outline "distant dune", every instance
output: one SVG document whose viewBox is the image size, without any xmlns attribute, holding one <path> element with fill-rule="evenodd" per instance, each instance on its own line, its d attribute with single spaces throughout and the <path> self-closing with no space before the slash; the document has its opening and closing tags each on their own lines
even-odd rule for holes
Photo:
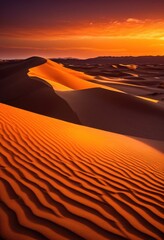
<svg viewBox="0 0 164 240">
<path fill-rule="evenodd" d="M 0 212 L 0 239 L 11 240 L 32 240 L 36 239 L 63 240 L 69 239 L 74 240 L 82 239 L 91 240 L 129 240 L 162 240 L 164 235 L 163 226 L 163 202 L 164 192 L 163 188 L 164 170 L 164 124 L 163 85 L 161 73 L 163 66 L 142 66 L 124 63 L 115 67 L 102 65 L 97 67 L 87 66 L 90 75 L 82 72 L 82 65 L 78 71 L 63 66 L 50 60 L 37 57 L 33 57 L 22 61 L 5 62 L 0 64 L 0 160 L 0 195 L 1 199 Z M 118 71 L 120 76 L 116 77 L 91 74 L 92 71 L 106 72 Z M 136 81 L 149 81 L 148 85 L 137 85 Z M 129 79 L 131 83 L 124 83 Z M 124 78 L 121 74 L 129 76 Z M 139 78 L 141 73 L 143 80 Z M 154 85 L 149 84 L 152 80 Z M 148 68 L 150 73 L 146 74 Z"/>
<path fill-rule="evenodd" d="M 94 64 L 108 64 L 106 63 L 115 64 L 163 64 L 164 62 L 164 56 L 140 56 L 136 57 L 130 56 L 125 56 L 119 57 L 113 56 L 102 56 L 98 57 L 85 59 L 65 58 L 64 59 L 60 58 L 52 58 L 52 60 L 59 63 L 61 62 L 65 64 L 65 63 L 74 64 L 85 64 L 85 63 L 93 65 Z"/>
</svg>

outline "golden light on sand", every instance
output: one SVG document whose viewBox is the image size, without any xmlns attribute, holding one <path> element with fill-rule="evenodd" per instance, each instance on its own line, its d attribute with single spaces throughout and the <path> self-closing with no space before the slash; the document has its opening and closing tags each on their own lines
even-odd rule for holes
<svg viewBox="0 0 164 240">
<path fill-rule="evenodd" d="M 1 148 L 2 156 L 2 180 L 0 184 L 1 188 L 3 209 L 0 212 L 0 217 L 3 217 L 1 235 L 10 239 L 34 239 L 38 238 L 57 239 L 63 240 L 70 239 L 102 239 L 106 240 L 110 238 L 121 239 L 138 239 L 146 237 L 149 238 L 160 239 L 162 226 L 161 200 L 162 192 L 162 166 L 163 155 L 145 142 L 145 143 L 130 137 L 76 125 L 55 119 L 49 118 L 9 106 L 1 104 L 0 120 L 3 120 Z M 14 224 L 10 218 L 11 223 L 8 222 L 8 218 L 11 211 L 16 215 Z M 17 231 L 9 225 L 16 226 Z M 25 229 L 29 228 L 25 236 Z M 159 159 L 157 164 L 155 159 Z"/>
</svg>

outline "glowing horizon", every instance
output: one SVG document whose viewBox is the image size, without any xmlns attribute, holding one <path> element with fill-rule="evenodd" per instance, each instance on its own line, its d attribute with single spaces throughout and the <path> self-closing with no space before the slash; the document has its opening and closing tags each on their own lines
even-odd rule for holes
<svg viewBox="0 0 164 240">
<path fill-rule="evenodd" d="M 14 19 L 14 23 L 2 24 L 0 35 L 1 36 L 0 45 L 0 58 L 24 57 L 28 57 L 32 55 L 38 55 L 49 58 L 54 57 L 69 57 L 84 58 L 100 56 L 127 56 L 164 55 L 164 19 L 160 17 L 149 18 L 137 17 L 133 12 L 130 16 L 130 13 L 126 14 L 126 18 L 112 17 L 108 17 L 105 11 L 103 7 L 104 15 L 103 13 L 96 18 L 97 13 L 93 8 L 93 20 L 90 15 L 78 17 L 71 19 L 64 15 L 67 13 L 66 8 L 63 14 L 63 20 L 59 17 L 61 16 L 47 17 L 47 11 L 44 17 L 36 12 L 36 18 L 34 9 L 31 10 L 34 19 L 30 20 L 29 16 L 21 17 L 25 22 L 24 24 L 18 21 L 18 19 Z M 70 10 L 72 12 L 73 11 L 68 9 L 68 14 Z M 138 16 L 141 15 L 138 11 Z"/>
</svg>

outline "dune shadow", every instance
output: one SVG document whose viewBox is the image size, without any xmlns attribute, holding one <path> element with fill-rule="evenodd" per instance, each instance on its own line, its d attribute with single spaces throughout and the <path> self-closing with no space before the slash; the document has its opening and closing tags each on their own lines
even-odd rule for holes
<svg viewBox="0 0 164 240">
<path fill-rule="evenodd" d="M 30 77 L 27 75 L 29 68 L 39 65 L 43 64 L 47 61 L 45 59 L 38 57 L 33 57 L 26 60 L 19 61 L 12 64 L 6 65 L 0 69 L 0 101 L 3 103 L 20 108 L 40 114 L 56 118 L 75 123 L 80 124 L 80 122 L 75 112 L 71 108 L 66 101 L 57 95 L 49 83 L 39 78 Z"/>
</svg>

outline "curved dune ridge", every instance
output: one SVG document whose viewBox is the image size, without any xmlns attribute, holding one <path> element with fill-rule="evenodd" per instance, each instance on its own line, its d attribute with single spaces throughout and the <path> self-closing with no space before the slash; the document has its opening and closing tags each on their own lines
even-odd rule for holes
<svg viewBox="0 0 164 240">
<path fill-rule="evenodd" d="M 43 116 L 13 107 L 1 103 L 0 108 L 1 140 L 0 145 L 1 150 L 0 157 L 0 181 L 1 202 L 0 213 L 1 222 L 0 229 L 0 238 L 5 239 L 22 239 L 26 240 L 39 239 L 61 240 L 68 239 L 76 240 L 81 239 L 100 239 L 130 239 L 134 240 L 143 239 L 163 239 L 163 216 L 162 212 L 163 208 L 163 154 L 150 145 L 147 139 L 145 143 L 136 139 L 118 134 L 107 132 L 86 127 Z M 154 141 L 154 146 L 158 144 L 158 141 Z"/>
<path fill-rule="evenodd" d="M 50 83 L 55 88 L 57 94 L 68 103 L 71 108 L 76 114 L 81 124 L 100 129 L 128 135 L 151 139 L 164 140 L 164 136 L 162 131 L 163 127 L 164 111 L 161 107 L 153 103 L 129 94 L 126 94 L 120 90 L 106 86 L 99 84 L 94 83 L 86 80 L 94 80 L 94 78 L 83 73 L 66 68 L 48 59 L 46 62 L 38 66 L 29 69 L 28 75 L 31 77 L 37 77 Z M 135 89 L 134 92 L 136 96 L 140 89 Z"/>
<path fill-rule="evenodd" d="M 125 69 L 136 70 L 138 67 L 138 65 L 134 64 L 117 64 L 119 65 L 113 64 L 112 67 L 118 69 L 120 68 Z"/>
<path fill-rule="evenodd" d="M 119 67 L 124 67 L 128 69 L 133 70 L 137 69 L 139 67 L 135 64 L 119 64 Z"/>
<path fill-rule="evenodd" d="M 33 77 L 38 77 L 45 80 L 51 84 L 57 90 L 68 90 L 67 88 L 74 90 L 86 89 L 91 88 L 100 87 L 114 91 L 119 92 L 123 92 L 109 86 L 104 86 L 100 84 L 93 83 L 86 80 L 92 80 L 95 78 L 92 76 L 90 76 L 81 72 L 75 71 L 71 69 L 67 68 L 66 68 L 60 64 L 54 62 L 50 60 L 46 60 L 46 63 L 44 63 L 38 66 L 29 69 L 28 76 Z"/>
<path fill-rule="evenodd" d="M 80 123 L 77 116 L 66 102 L 56 94 L 51 85 L 42 79 L 36 77 L 30 78 L 27 74 L 30 68 L 44 63 L 47 61 L 43 58 L 37 57 L 31 57 L 31 58 L 14 63 L 10 64 L 9 62 L 4 68 L 3 65 L 0 69 L 0 102 L 7 104 L 37 113 L 65 120 L 66 121 L 77 123 Z"/>
</svg>

